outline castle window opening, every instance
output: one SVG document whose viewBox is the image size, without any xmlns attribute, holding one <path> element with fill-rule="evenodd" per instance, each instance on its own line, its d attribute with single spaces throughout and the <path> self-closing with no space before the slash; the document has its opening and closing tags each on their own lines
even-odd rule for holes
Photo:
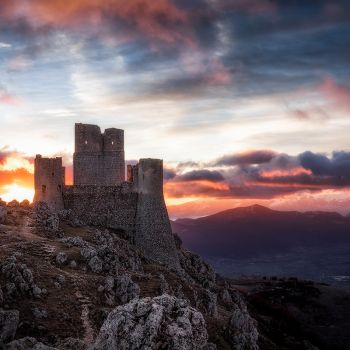
<svg viewBox="0 0 350 350">
<path fill-rule="evenodd" d="M 114 145 L 114 141 L 112 141 L 111 144 Z"/>
<path fill-rule="evenodd" d="M 62 190 L 61 185 L 57 185 L 59 186 L 57 188 L 59 192 L 61 192 L 61 188 Z"/>
<path fill-rule="evenodd" d="M 52 176 L 54 176 L 54 172 L 52 172 Z"/>
<path fill-rule="evenodd" d="M 42 185 L 42 193 L 45 193 L 46 191 L 46 185 Z"/>
<path fill-rule="evenodd" d="M 87 139 L 86 141 L 85 139 L 85 145 L 89 144 L 88 143 Z"/>
</svg>

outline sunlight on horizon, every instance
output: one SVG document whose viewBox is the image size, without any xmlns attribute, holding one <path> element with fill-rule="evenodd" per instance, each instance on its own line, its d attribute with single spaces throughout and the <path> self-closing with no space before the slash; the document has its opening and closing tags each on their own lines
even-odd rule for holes
<svg viewBox="0 0 350 350">
<path fill-rule="evenodd" d="M 11 202 L 12 200 L 16 200 L 20 202 L 26 199 L 30 201 L 31 202 L 33 201 L 34 193 L 34 189 L 27 188 L 19 186 L 15 183 L 12 184 L 8 185 L 7 185 L 3 187 L 5 192 L 1 193 L 0 196 L 1 199 L 7 202 Z"/>
</svg>

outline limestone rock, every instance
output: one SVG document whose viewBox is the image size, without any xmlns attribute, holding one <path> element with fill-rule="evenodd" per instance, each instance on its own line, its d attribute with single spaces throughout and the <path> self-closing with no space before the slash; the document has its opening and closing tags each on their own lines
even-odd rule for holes
<svg viewBox="0 0 350 350">
<path fill-rule="evenodd" d="M 63 236 L 63 232 L 60 229 L 60 222 L 59 217 L 57 213 L 51 211 L 46 202 L 36 202 L 34 208 L 34 218 L 39 226 L 43 227 L 46 230 L 54 234 L 59 237 Z"/>
<path fill-rule="evenodd" d="M 29 294 L 30 296 L 39 297 L 41 293 L 40 289 L 34 282 L 33 274 L 31 270 L 24 264 L 17 262 L 16 256 L 12 256 L 4 260 L 4 262 L 0 263 L 0 273 L 5 277 L 7 282 L 5 286 L 5 290 L 4 297 L 13 298 L 20 294 Z"/>
<path fill-rule="evenodd" d="M 105 284 L 103 290 L 105 294 L 105 299 L 107 304 L 112 306 L 117 303 L 124 304 L 135 298 L 139 298 L 140 290 L 138 284 L 134 283 L 129 275 L 123 275 L 115 277 L 112 276 L 107 276 L 105 280 Z"/>
<path fill-rule="evenodd" d="M 67 261 L 67 255 L 63 252 L 59 252 L 56 257 L 56 262 L 58 265 L 62 265 L 66 263 Z"/>
<path fill-rule="evenodd" d="M 89 261 L 88 265 L 93 272 L 98 273 L 102 272 L 103 268 L 103 264 L 102 260 L 98 257 L 97 256 L 93 256 Z"/>
<path fill-rule="evenodd" d="M 47 311 L 45 309 L 41 309 L 36 307 L 32 309 L 33 316 L 37 319 L 40 319 L 47 318 Z"/>
<path fill-rule="evenodd" d="M 14 337 L 16 333 L 19 320 L 19 312 L 16 310 L 0 310 L 0 347 L 1 349 L 1 344 L 4 343 L 11 341 Z"/>
<path fill-rule="evenodd" d="M 7 344 L 4 348 L 4 350 L 59 350 L 56 348 L 54 348 L 37 341 L 35 338 L 30 337 L 26 337 L 18 340 L 15 340 Z"/>
<path fill-rule="evenodd" d="M 62 238 L 61 241 L 70 247 L 74 246 L 82 248 L 89 246 L 88 242 L 87 242 L 83 239 L 80 237 L 64 237 L 66 238 Z"/>
<path fill-rule="evenodd" d="M 236 300 L 236 302 L 233 307 L 232 315 L 229 321 L 228 328 L 228 336 L 230 340 L 233 349 L 242 350 L 259 350 L 258 342 L 258 338 L 259 334 L 257 328 L 257 324 L 255 320 L 250 316 L 245 303 L 241 298 L 240 300 Z"/>
<path fill-rule="evenodd" d="M 208 345 L 207 340 L 208 336 L 204 319 L 201 313 L 195 309 L 189 306 L 187 301 L 165 294 L 154 298 L 133 299 L 130 303 L 118 307 L 111 312 L 104 323 L 94 344 L 89 350 L 119 349 L 120 350 L 136 349 L 153 350 L 151 349 L 186 350 L 202 350 Z"/>
<path fill-rule="evenodd" d="M 199 256 L 188 251 L 182 250 L 179 252 L 180 262 L 181 266 L 191 280 L 196 282 L 200 284 L 205 288 L 209 288 L 213 286 L 216 278 L 214 270 Z"/>
<path fill-rule="evenodd" d="M 4 224 L 6 222 L 7 214 L 7 210 L 5 206 L 0 205 L 0 224 Z"/>
<path fill-rule="evenodd" d="M 197 308 L 206 315 L 213 317 L 217 317 L 218 315 L 218 309 L 217 294 L 207 289 L 202 289 L 197 291 L 195 290 L 193 291 L 193 295 L 195 303 L 196 308 Z"/>
</svg>

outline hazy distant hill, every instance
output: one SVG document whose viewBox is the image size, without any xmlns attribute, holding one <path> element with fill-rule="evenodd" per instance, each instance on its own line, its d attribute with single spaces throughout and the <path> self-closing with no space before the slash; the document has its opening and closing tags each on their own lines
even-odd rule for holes
<svg viewBox="0 0 350 350">
<path fill-rule="evenodd" d="M 172 223 L 173 231 L 178 233 L 182 239 L 185 246 L 209 259 L 219 271 L 227 275 L 234 276 L 238 274 L 296 275 L 330 281 L 342 280 L 342 283 L 350 279 L 350 235 L 350 218 L 333 212 L 308 212 L 304 213 L 293 211 L 288 212 L 276 211 L 257 205 L 232 209 L 212 215 L 196 219 L 178 219 Z"/>
</svg>

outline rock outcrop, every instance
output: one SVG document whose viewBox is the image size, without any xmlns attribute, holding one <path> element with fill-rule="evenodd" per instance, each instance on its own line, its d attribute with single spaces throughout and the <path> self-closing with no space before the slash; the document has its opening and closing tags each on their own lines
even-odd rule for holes
<svg viewBox="0 0 350 350">
<path fill-rule="evenodd" d="M 139 349 L 150 350 L 154 349 L 183 350 L 203 350 L 207 345 L 208 336 L 205 321 L 202 314 L 194 308 L 190 307 L 187 301 L 165 294 L 164 295 L 153 298 L 134 299 L 130 303 L 118 307 L 109 314 L 101 329 L 96 341 L 90 350 L 119 349 L 117 350 Z"/>
<path fill-rule="evenodd" d="M 231 345 L 234 350 L 259 350 L 258 342 L 258 338 L 259 334 L 257 328 L 257 323 L 250 315 L 247 309 L 247 305 L 237 294 L 235 302 L 233 305 L 232 315 L 229 321 L 228 328 L 227 330 Z"/>
<path fill-rule="evenodd" d="M 105 299 L 106 303 L 111 306 L 118 304 L 124 304 L 135 298 L 139 298 L 140 290 L 138 284 L 134 283 L 131 278 L 127 275 L 121 275 L 116 277 L 111 276 L 107 276 L 105 280 L 105 284 L 98 290 L 104 291 Z"/>
<path fill-rule="evenodd" d="M 49 207 L 46 202 L 36 202 L 34 208 L 34 213 L 33 217 L 38 225 L 42 227 L 48 232 L 57 236 L 57 237 L 61 237 L 63 236 L 63 232 L 60 228 L 60 222 L 58 213 L 51 211 Z"/>
<path fill-rule="evenodd" d="M 2 344 L 12 340 L 15 336 L 19 320 L 19 312 L 16 310 L 1 310 L 0 308 L 0 348 L 2 348 Z"/>
<path fill-rule="evenodd" d="M 33 276 L 32 270 L 28 268 L 26 264 L 18 263 L 15 256 L 10 256 L 12 257 L 7 258 L 4 262 L 0 264 L 0 273 L 5 277 L 7 282 L 3 291 L 4 293 L 4 298 L 8 298 L 12 299 L 21 294 L 26 294 L 30 296 L 38 298 L 42 294 L 42 290 L 35 284 Z"/>
<path fill-rule="evenodd" d="M 35 338 L 31 337 L 27 337 L 17 340 L 15 340 L 7 344 L 4 348 L 4 350 L 59 350 L 56 348 L 54 348 L 46 345 L 36 340 Z"/>
</svg>

